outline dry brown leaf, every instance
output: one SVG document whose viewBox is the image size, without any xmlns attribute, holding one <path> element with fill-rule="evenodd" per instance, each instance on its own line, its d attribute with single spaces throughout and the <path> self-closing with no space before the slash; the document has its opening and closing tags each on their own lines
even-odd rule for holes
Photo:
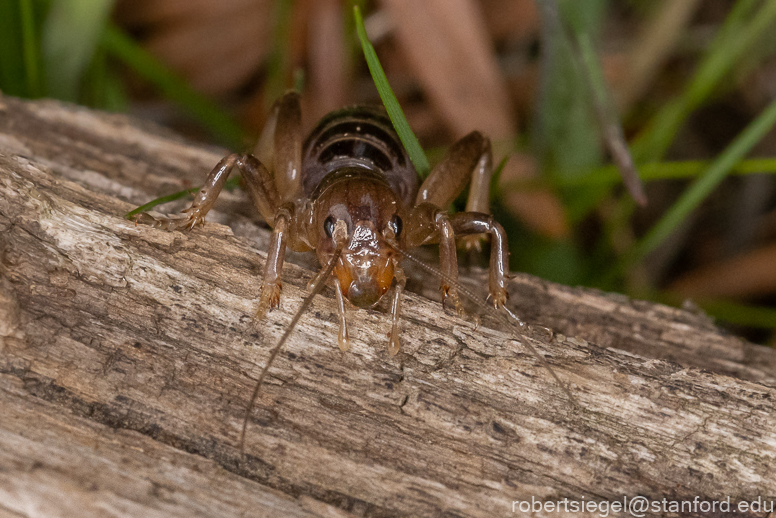
<svg viewBox="0 0 776 518">
<path fill-rule="evenodd" d="M 211 95 L 222 95 L 242 86 L 255 72 L 269 51 L 271 32 L 271 0 L 231 0 L 210 3 L 194 2 L 190 6 L 177 0 L 160 0 L 155 2 L 139 2 L 136 9 L 123 8 L 119 10 L 119 19 L 124 21 L 122 13 L 132 13 L 125 22 L 149 34 L 143 43 L 150 51 L 187 80 L 196 90 Z"/>
<path fill-rule="evenodd" d="M 478 4 L 469 0 L 431 0 L 424 2 L 413 2 L 409 0 L 382 0 L 383 4 L 393 20 L 396 36 L 414 72 L 435 108 L 441 114 L 454 135 L 460 137 L 475 129 L 482 131 L 496 143 L 513 137 L 516 130 L 515 116 L 507 92 L 506 84 L 498 66 L 483 16 Z M 529 192 L 503 192 L 503 199 L 509 210 L 538 232 L 555 238 L 567 235 L 568 228 L 561 202 L 550 191 L 537 190 Z M 535 171 L 535 167 L 529 166 L 518 157 L 512 157 L 502 174 L 502 179 L 518 176 L 523 178 L 528 170 Z"/>
<path fill-rule="evenodd" d="M 516 127 L 504 80 L 499 70 L 479 5 L 471 0 L 429 0 L 422 2 L 407 0 L 383 0 L 382 2 L 394 23 L 395 34 L 414 72 L 435 108 L 441 113 L 457 138 L 475 129 L 482 131 L 494 139 L 505 139 L 514 135 Z"/>
<path fill-rule="evenodd" d="M 307 112 L 311 119 L 317 120 L 330 111 L 340 108 L 346 104 L 348 79 L 346 64 L 346 58 L 344 17 L 341 0 L 319 0 L 311 6 L 308 30 L 308 49 L 307 47 L 309 78 L 309 108 Z"/>
<path fill-rule="evenodd" d="M 539 35 L 540 27 L 539 11 L 535 0 L 479 0 L 489 32 L 494 39 L 526 40 Z"/>
<path fill-rule="evenodd" d="M 686 274 L 671 284 L 668 290 L 686 298 L 706 298 L 729 297 L 741 298 L 776 293 L 776 243 L 740 255 L 728 260 L 702 267 Z"/>
</svg>

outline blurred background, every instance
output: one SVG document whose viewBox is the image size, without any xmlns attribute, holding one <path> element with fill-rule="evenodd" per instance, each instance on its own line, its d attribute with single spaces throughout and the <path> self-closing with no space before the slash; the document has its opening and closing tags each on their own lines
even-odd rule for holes
<svg viewBox="0 0 776 518">
<path fill-rule="evenodd" d="M 512 269 L 566 284 L 589 286 L 707 312 L 732 331 L 758 343 L 776 345 L 776 131 L 776 1 L 767 0 L 382 0 L 359 2 L 368 33 L 405 114 L 433 164 L 454 140 L 477 128 L 492 138 L 496 163 L 508 157 L 494 182 L 492 210 L 509 232 Z M 30 98 L 50 97 L 154 120 L 197 140 L 241 151 L 251 149 L 273 101 L 289 88 L 302 90 L 304 125 L 309 129 L 325 112 L 350 104 L 380 102 L 356 36 L 352 0 L 0 0 L 0 89 L 4 94 Z M 635 178 L 626 145 L 642 183 Z"/>
</svg>

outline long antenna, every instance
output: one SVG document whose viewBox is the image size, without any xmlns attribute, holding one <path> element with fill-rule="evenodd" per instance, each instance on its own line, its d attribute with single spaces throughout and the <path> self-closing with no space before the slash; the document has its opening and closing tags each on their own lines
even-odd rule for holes
<svg viewBox="0 0 776 518">
<path fill-rule="evenodd" d="M 464 285 L 442 272 L 433 267 L 411 254 L 386 241 L 384 241 L 396 251 L 413 262 L 427 272 L 446 282 L 482 309 L 486 311 L 491 311 L 505 322 L 510 328 L 515 324 L 507 318 L 504 314 L 496 312 L 494 308 Z M 551 375 L 567 396 L 573 406 L 581 408 L 578 402 L 571 392 L 561 381 L 545 358 L 540 354 L 533 344 L 526 340 L 521 341 L 528 349 L 547 370 Z M 508 307 L 504 306 L 505 313 L 512 319 L 522 328 L 528 325 L 514 314 Z M 517 332 L 523 337 L 523 333 Z"/>
<path fill-rule="evenodd" d="M 312 290 L 307 296 L 300 307 L 297 311 L 282 337 L 272 350 L 268 360 L 261 372 L 255 386 L 248 406 L 245 413 L 240 438 L 240 449 L 241 455 L 244 455 L 244 448 L 247 426 L 252 411 L 260 391 L 260 388 L 269 369 L 293 330 L 303 314 L 311 304 L 314 297 L 323 291 L 327 279 L 331 273 L 342 251 L 342 245 L 337 247 L 322 276 L 318 277 L 317 281 Z"/>
</svg>

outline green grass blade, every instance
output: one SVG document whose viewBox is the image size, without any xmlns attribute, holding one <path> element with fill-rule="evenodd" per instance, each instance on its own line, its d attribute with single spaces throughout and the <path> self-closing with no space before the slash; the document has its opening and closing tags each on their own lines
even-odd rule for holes
<svg viewBox="0 0 776 518">
<path fill-rule="evenodd" d="M 582 1 L 537 0 L 536 4 L 541 15 L 542 30 L 541 69 L 536 122 L 532 132 L 533 147 L 541 162 L 543 171 L 553 176 L 566 177 L 600 165 L 603 156 L 599 134 L 595 130 L 597 122 L 593 111 L 593 90 L 587 87 L 588 79 L 583 71 L 581 62 L 573 40 L 580 32 L 596 34 L 605 13 L 605 4 L 600 0 Z M 576 197 L 586 193 L 575 193 Z"/>
<path fill-rule="evenodd" d="M 665 104 L 631 143 L 631 153 L 637 165 L 660 161 L 690 114 L 708 99 L 742 62 L 743 57 L 749 55 L 763 40 L 768 38 L 776 19 L 776 2 L 767 0 L 737 0 L 709 47 L 688 84 L 677 98 Z M 573 222 L 577 221 L 589 213 L 609 191 L 605 189 L 599 189 L 598 194 L 574 199 L 568 211 Z"/>
<path fill-rule="evenodd" d="M 541 186 L 555 188 L 571 188 L 601 185 L 609 186 L 619 183 L 621 179 L 615 166 L 610 165 L 593 170 L 586 174 L 580 175 L 574 175 L 564 178 L 515 180 L 505 184 L 505 188 L 516 188 Z M 702 174 L 710 165 L 710 161 L 692 160 L 694 161 L 672 161 L 643 164 L 640 168 L 640 177 L 645 181 L 692 179 Z M 776 174 L 776 158 L 752 158 L 737 163 L 730 171 L 730 175 L 771 174 Z"/>
<path fill-rule="evenodd" d="M 542 17 L 544 46 L 543 55 L 541 110 L 553 116 L 541 114 L 541 140 L 553 154 L 554 164 L 563 168 L 554 176 L 574 176 L 567 166 L 597 166 L 602 157 L 601 142 L 605 145 L 618 168 L 628 191 L 640 205 L 646 205 L 646 197 L 623 131 L 618 112 L 605 79 L 594 43 L 594 35 L 599 29 L 605 15 L 606 4 L 602 2 L 579 2 L 575 0 L 538 0 Z M 574 119 L 568 115 L 574 111 L 566 108 L 575 107 L 582 112 Z M 583 157 L 589 162 L 573 163 Z M 593 126 L 598 126 L 598 132 L 590 131 Z"/>
<path fill-rule="evenodd" d="M 402 111 L 397 99 L 391 89 L 386 76 L 373 47 L 367 36 L 365 26 L 358 6 L 354 6 L 354 15 L 358 36 L 362 45 L 362 49 L 375 85 L 397 133 L 417 171 L 422 176 L 426 176 L 430 170 L 430 166 L 425 154 L 416 137 L 412 131 Z"/>
<path fill-rule="evenodd" d="M 113 6 L 113 0 L 55 0 L 52 4 L 45 21 L 42 36 L 42 51 L 46 75 L 46 95 L 77 103 L 84 74 L 93 57 L 101 35 Z"/>
<path fill-rule="evenodd" d="M 154 57 L 116 27 L 109 25 L 104 32 L 102 41 L 108 53 L 126 64 L 142 77 L 161 90 L 166 97 L 175 102 L 196 119 L 220 142 L 233 149 L 240 149 L 243 145 L 243 132 L 238 124 L 214 103 L 194 90 L 184 81 L 168 69 Z"/>
<path fill-rule="evenodd" d="M 201 189 L 201 186 L 188 189 L 157 198 L 128 212 L 125 216 L 126 219 L 130 219 L 140 213 L 148 211 L 159 205 L 160 205 L 181 199 L 189 195 L 193 195 Z M 224 184 L 224 188 L 227 190 L 232 190 L 238 187 L 240 182 L 241 178 L 239 176 L 228 179 Z"/>
<path fill-rule="evenodd" d="M 582 66 L 592 92 L 593 103 L 597 115 L 600 132 L 613 160 L 617 166 L 625 186 L 635 201 L 642 206 L 647 205 L 647 198 L 623 131 L 618 112 L 610 93 L 607 84 L 591 39 L 589 33 L 583 33 L 576 36 L 578 52 Z"/>
<path fill-rule="evenodd" d="M 773 101 L 725 150 L 709 167 L 703 175 L 697 179 L 638 244 L 627 257 L 628 262 L 640 259 L 660 245 L 709 194 L 724 178 L 733 168 L 765 135 L 776 123 L 776 101 Z"/>
<path fill-rule="evenodd" d="M 757 2 L 753 0 L 738 0 L 733 10 L 718 33 L 688 86 L 679 98 L 668 104 L 654 117 L 645 130 L 631 146 L 637 163 L 660 160 L 666 151 L 689 114 L 709 98 L 713 91 L 730 73 L 744 56 L 758 43 L 768 30 L 772 30 L 776 19 L 776 2 L 767 0 L 760 3 L 760 8 L 752 13 Z"/>
<path fill-rule="evenodd" d="M 24 54 L 20 24 L 21 17 L 20 5 L 13 1 L 0 1 L 0 89 L 4 94 L 25 97 L 30 96 L 27 84 L 25 66 L 23 58 Z"/>
<path fill-rule="evenodd" d="M 125 216 L 126 219 L 130 219 L 138 214 L 148 211 L 159 205 L 178 200 L 190 195 L 193 195 L 198 192 L 201 186 L 181 191 L 155 199 L 128 212 Z"/>
<path fill-rule="evenodd" d="M 23 56 L 28 96 L 35 99 L 41 95 L 42 89 L 39 54 L 36 36 L 36 27 L 32 0 L 20 0 L 21 21 L 23 48 Z"/>
</svg>

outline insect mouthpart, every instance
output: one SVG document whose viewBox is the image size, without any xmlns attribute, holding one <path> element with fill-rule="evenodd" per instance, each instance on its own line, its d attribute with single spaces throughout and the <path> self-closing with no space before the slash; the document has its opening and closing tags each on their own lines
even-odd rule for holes
<svg viewBox="0 0 776 518">
<path fill-rule="evenodd" d="M 368 221 L 361 221 L 355 226 L 347 248 L 343 252 L 335 269 L 335 273 L 341 285 L 343 292 L 350 302 L 359 307 L 366 308 L 373 307 L 389 289 L 394 277 L 394 251 L 383 240 L 378 234 L 372 222 Z"/>
</svg>

